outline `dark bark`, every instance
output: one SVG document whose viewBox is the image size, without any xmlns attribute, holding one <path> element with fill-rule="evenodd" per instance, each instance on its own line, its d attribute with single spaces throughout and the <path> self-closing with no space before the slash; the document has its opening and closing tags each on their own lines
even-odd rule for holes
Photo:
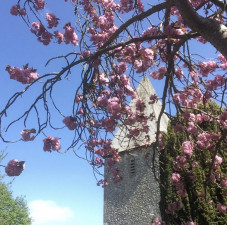
<svg viewBox="0 0 227 225">
<path fill-rule="evenodd" d="M 175 4 L 181 14 L 185 24 L 194 31 L 199 33 L 209 42 L 221 53 L 227 58 L 227 27 L 216 20 L 215 19 L 205 18 L 201 16 L 196 12 L 188 1 L 189 0 L 174 0 Z"/>
</svg>

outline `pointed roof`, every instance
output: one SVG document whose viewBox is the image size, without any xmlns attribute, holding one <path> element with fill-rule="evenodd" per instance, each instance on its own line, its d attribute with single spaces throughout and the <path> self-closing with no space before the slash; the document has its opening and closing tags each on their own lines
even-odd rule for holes
<svg viewBox="0 0 227 225">
<path fill-rule="evenodd" d="M 129 130 L 130 126 L 120 125 L 116 133 L 112 142 L 112 146 L 118 150 L 118 152 L 122 152 L 122 151 L 134 149 L 136 147 L 140 146 L 144 146 L 147 135 L 149 136 L 149 139 L 151 143 L 155 141 L 156 137 L 155 134 L 157 130 L 157 122 L 158 118 L 162 105 L 162 104 L 159 100 L 155 103 L 153 104 L 149 104 L 150 100 L 150 96 L 156 94 L 154 89 L 149 79 L 145 76 L 144 76 L 137 89 L 137 91 L 138 97 L 142 98 L 146 106 L 144 112 L 145 116 L 150 116 L 153 112 L 154 118 L 153 120 L 148 120 L 147 124 L 149 128 L 149 133 L 141 132 L 140 135 L 135 138 L 128 138 Z M 160 131 L 167 131 L 168 120 L 169 120 L 167 116 L 163 114 L 161 119 L 160 126 Z M 135 112 L 136 108 L 136 101 L 137 100 L 133 99 L 130 104 L 130 108 L 131 107 L 133 112 Z M 142 127 L 140 126 L 142 125 L 139 124 L 135 125 L 134 126 Z"/>
</svg>

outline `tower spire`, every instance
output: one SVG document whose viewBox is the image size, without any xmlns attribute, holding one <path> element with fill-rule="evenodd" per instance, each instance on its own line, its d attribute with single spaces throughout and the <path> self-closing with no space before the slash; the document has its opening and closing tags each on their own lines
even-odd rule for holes
<svg viewBox="0 0 227 225">
<path fill-rule="evenodd" d="M 112 146 L 120 152 L 127 150 L 130 150 L 136 147 L 145 145 L 147 138 L 151 143 L 155 141 L 157 128 L 157 123 L 159 114 L 161 110 L 162 104 L 159 100 L 152 104 L 151 105 L 150 95 L 157 95 L 150 81 L 147 76 L 144 76 L 137 88 L 137 93 L 138 97 L 142 99 L 144 103 L 145 107 L 143 112 L 146 117 L 149 118 L 147 123 L 148 127 L 148 132 L 142 132 L 136 137 L 130 138 L 130 129 L 132 126 L 128 125 L 126 126 L 122 124 L 119 127 L 116 133 L 112 142 Z M 168 118 L 164 113 L 161 118 L 160 127 L 160 131 L 166 131 L 168 123 Z M 133 99 L 129 105 L 135 114 L 136 108 L 136 99 Z M 141 128 L 143 126 L 137 122 L 133 127 Z"/>
</svg>

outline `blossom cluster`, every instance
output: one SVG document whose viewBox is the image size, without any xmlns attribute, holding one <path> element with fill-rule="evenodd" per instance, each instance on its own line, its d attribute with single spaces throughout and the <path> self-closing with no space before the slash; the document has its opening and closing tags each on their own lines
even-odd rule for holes
<svg viewBox="0 0 227 225">
<path fill-rule="evenodd" d="M 76 118 L 71 116 L 68 116 L 63 119 L 63 123 L 67 126 L 69 130 L 73 130 L 77 128 L 77 123 Z"/>
<path fill-rule="evenodd" d="M 172 214 L 173 215 L 178 211 L 181 209 L 182 209 L 183 205 L 184 204 L 180 201 L 178 201 L 168 204 L 168 206 L 166 210 L 165 210 L 167 214 Z"/>
<path fill-rule="evenodd" d="M 220 139 L 219 135 L 215 133 L 213 133 L 203 132 L 198 135 L 198 139 L 197 143 L 198 145 L 201 149 L 205 149 L 212 150 L 213 145 L 213 141 L 216 141 Z"/>
<path fill-rule="evenodd" d="M 181 175 L 178 173 L 173 173 L 171 179 L 172 185 L 175 186 L 176 189 L 178 194 L 183 197 L 186 197 L 187 195 L 187 193 L 185 189 L 184 184 L 181 179 Z"/>
<path fill-rule="evenodd" d="M 183 90 L 185 91 L 182 91 L 179 93 L 174 94 L 173 98 L 175 103 L 178 104 L 182 104 L 184 106 L 194 108 L 196 107 L 198 103 L 202 102 L 205 96 L 203 94 L 200 89 L 196 87 L 194 88 L 188 88 L 188 87 Z M 205 99 L 208 100 L 209 100 L 209 98 Z"/>
<path fill-rule="evenodd" d="M 115 57 L 119 58 L 118 59 L 118 62 L 120 62 L 132 64 L 137 73 L 141 73 L 146 71 L 153 65 L 156 55 L 153 49 L 149 48 L 143 48 L 141 44 L 139 43 L 133 43 L 128 45 L 121 50 L 116 50 Z"/>
<path fill-rule="evenodd" d="M 25 162 L 23 161 L 19 161 L 16 159 L 12 159 L 14 160 L 10 160 L 5 168 L 5 171 L 8 176 L 19 176 L 21 174 L 25 167 Z"/>
<path fill-rule="evenodd" d="M 46 19 L 48 23 L 48 28 L 50 29 L 54 27 L 57 27 L 58 23 L 58 19 L 59 20 L 56 16 L 55 14 L 51 13 L 46 13 Z"/>
<path fill-rule="evenodd" d="M 210 61 L 206 62 L 199 62 L 200 74 L 201 72 L 202 76 L 207 77 L 209 73 L 211 73 L 215 71 L 217 67 L 217 62 L 213 61 Z"/>
<path fill-rule="evenodd" d="M 66 23 L 64 27 L 63 27 L 65 30 L 64 37 L 66 45 L 67 44 L 72 43 L 74 45 L 78 45 L 78 37 L 75 32 L 75 30 L 71 25 L 71 23 Z"/>
<path fill-rule="evenodd" d="M 38 79 L 38 72 L 37 74 L 36 69 L 30 68 L 26 65 L 23 69 L 17 67 L 13 67 L 8 65 L 6 68 L 6 70 L 10 75 L 10 79 L 13 79 L 17 81 L 22 83 L 23 84 L 30 84 L 36 80 Z"/>
<path fill-rule="evenodd" d="M 165 221 L 163 221 L 159 218 L 156 217 L 152 219 L 152 221 L 151 225 L 166 225 Z"/>
<path fill-rule="evenodd" d="M 23 141 L 33 141 L 35 138 L 34 134 L 32 137 L 31 134 L 32 133 L 36 132 L 32 130 L 34 130 L 35 129 L 27 130 L 29 129 L 26 129 L 22 130 L 20 134 L 21 134 Z"/>
<path fill-rule="evenodd" d="M 45 1 L 43 0 L 35 0 L 34 7 L 36 10 L 40 10 L 44 9 L 45 3 Z"/>
<path fill-rule="evenodd" d="M 227 209 L 227 207 L 226 206 L 221 204 L 222 203 L 218 203 L 217 208 L 218 211 L 222 213 L 226 213 Z"/>
<path fill-rule="evenodd" d="M 32 33 L 33 33 L 38 37 L 37 40 L 45 45 L 49 45 L 50 41 L 51 43 L 52 38 L 52 34 L 46 30 L 44 26 L 39 22 L 34 22 L 30 25 L 32 25 L 32 28 L 30 29 Z"/>
<path fill-rule="evenodd" d="M 54 34 L 50 33 L 44 26 L 43 23 L 39 22 L 33 22 L 30 29 L 32 33 L 33 33 L 37 36 L 37 40 L 45 45 L 49 45 L 54 36 L 59 44 L 65 41 L 66 45 L 70 43 L 74 45 L 78 45 L 78 37 L 75 32 L 75 30 L 71 25 L 71 23 L 66 23 L 64 27 L 63 27 L 65 31 L 66 32 L 62 33 L 57 30 L 54 31 Z M 47 28 L 51 29 L 58 26 L 59 22 L 58 23 L 59 19 L 54 13 L 46 13 L 46 17 L 45 18 L 48 24 Z M 27 14 L 25 9 L 21 9 L 19 5 L 15 5 L 11 7 L 10 13 L 13 15 L 18 16 L 16 15 L 26 16 Z M 45 6 L 45 1 L 41 0 L 36 0 L 33 4 L 34 8 L 37 10 L 43 10 Z"/>
<path fill-rule="evenodd" d="M 163 79 L 167 72 L 167 68 L 164 66 L 160 66 L 162 67 L 159 67 L 158 71 L 153 71 L 150 75 L 152 78 L 160 80 Z"/>
<path fill-rule="evenodd" d="M 26 9 L 21 9 L 19 5 L 13 5 L 10 10 L 10 13 L 15 16 L 22 15 L 22 16 L 26 16 L 27 14 L 25 10 Z"/>
<path fill-rule="evenodd" d="M 107 186 L 108 184 L 108 182 L 106 180 L 102 179 L 98 181 L 97 185 L 100 186 L 100 184 L 103 188 Z"/>
<path fill-rule="evenodd" d="M 43 139 L 44 145 L 43 150 L 46 151 L 51 152 L 52 150 L 59 151 L 61 148 L 60 142 L 59 138 L 48 136 L 48 137 Z"/>
</svg>

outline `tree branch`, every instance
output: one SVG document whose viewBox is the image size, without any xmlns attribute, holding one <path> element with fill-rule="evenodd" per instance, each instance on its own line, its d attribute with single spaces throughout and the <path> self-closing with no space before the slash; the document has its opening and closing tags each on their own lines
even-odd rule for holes
<svg viewBox="0 0 227 225">
<path fill-rule="evenodd" d="M 144 20 L 142 19 L 146 18 L 154 13 L 155 13 L 162 10 L 171 5 L 172 5 L 172 1 L 168 1 L 154 6 L 148 10 L 138 15 L 133 17 L 120 26 L 116 32 L 112 34 L 112 35 L 102 47 L 102 49 L 106 48 L 109 45 L 117 38 L 122 31 L 123 31 L 134 22 Z"/>
<path fill-rule="evenodd" d="M 223 1 L 217 0 L 210 0 L 211 2 L 222 9 L 222 10 L 227 11 L 227 7 L 226 3 L 223 3 Z"/>
<path fill-rule="evenodd" d="M 198 32 L 199 33 L 208 41 L 219 51 L 227 58 L 227 27 L 223 24 L 214 19 L 205 18 L 201 16 L 196 12 L 188 1 L 189 0 L 174 0 L 176 6 L 181 14 L 182 17 L 185 23 L 186 24 L 194 31 Z"/>
</svg>

